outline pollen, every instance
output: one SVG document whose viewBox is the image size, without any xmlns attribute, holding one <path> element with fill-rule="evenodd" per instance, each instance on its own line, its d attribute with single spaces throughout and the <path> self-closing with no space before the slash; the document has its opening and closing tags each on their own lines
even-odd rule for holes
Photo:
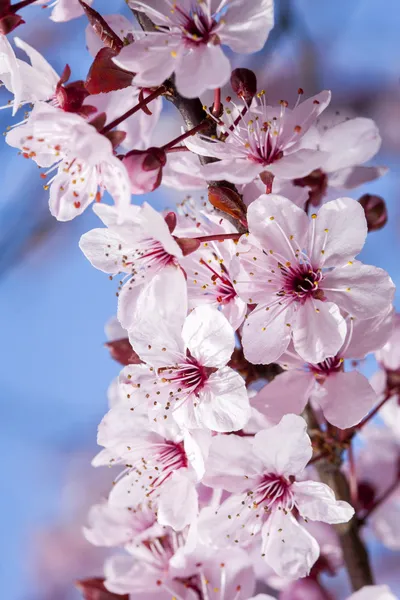
<svg viewBox="0 0 400 600">
<path fill-rule="evenodd" d="M 312 219 L 316 219 L 317 218 L 317 214 L 315 213 L 314 212 L 311 216 Z"/>
<path fill-rule="evenodd" d="M 170 53 L 173 58 L 176 58 L 177 56 L 177 52 L 174 50 L 172 50 L 171 53 Z"/>
<path fill-rule="evenodd" d="M 274 220 L 274 216 L 271 216 L 270 219 L 272 222 Z"/>
</svg>

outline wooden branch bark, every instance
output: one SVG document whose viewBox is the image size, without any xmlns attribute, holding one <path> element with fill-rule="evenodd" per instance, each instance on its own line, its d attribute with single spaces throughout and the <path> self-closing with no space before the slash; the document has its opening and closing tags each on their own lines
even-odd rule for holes
<svg viewBox="0 0 400 600">
<path fill-rule="evenodd" d="M 373 585 L 374 582 L 367 550 L 360 534 L 360 523 L 355 515 L 350 522 L 341 524 L 335 526 L 342 548 L 344 561 L 353 591 L 357 591 L 366 585 Z M 343 500 L 351 503 L 350 495 L 350 491 L 347 479 L 341 469 L 341 455 L 338 455 L 335 462 L 325 459 L 321 459 L 315 463 L 315 467 L 322 482 L 328 485 L 333 491 L 337 499 Z M 321 431 L 312 408 L 309 405 L 306 409 L 306 417 L 310 431 L 315 430 Z"/>
</svg>

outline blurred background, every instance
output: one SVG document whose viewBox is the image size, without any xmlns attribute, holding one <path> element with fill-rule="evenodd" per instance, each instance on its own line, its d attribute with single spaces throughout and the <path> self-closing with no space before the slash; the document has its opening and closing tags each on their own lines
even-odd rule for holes
<svg viewBox="0 0 400 600">
<path fill-rule="evenodd" d="M 0 308 L 2 355 L 0 374 L 2 482 L 0 503 L 2 542 L 0 562 L 0 597 L 9 600 L 72 600 L 79 597 L 71 582 L 80 577 L 100 574 L 104 552 L 91 546 L 79 535 L 89 506 L 108 489 L 112 475 L 108 470 L 98 472 L 90 467 L 90 460 L 96 452 L 96 426 L 107 409 L 107 387 L 120 370 L 104 347 L 104 324 L 116 309 L 115 286 L 107 276 L 91 267 L 78 248 L 80 235 L 98 224 L 90 210 L 71 223 L 58 223 L 48 213 L 47 196 L 35 165 L 18 157 L 14 149 L 1 145 L 0 236 Z M 235 64 L 255 68 L 269 99 L 294 98 L 300 86 L 307 96 L 326 88 L 333 90 L 332 114 L 374 117 L 384 138 L 382 148 L 374 163 L 389 166 L 390 172 L 383 178 L 355 191 L 355 199 L 367 191 L 384 197 L 389 208 L 389 224 L 381 231 L 370 234 L 360 259 L 387 269 L 397 285 L 400 281 L 400 83 L 400 0 L 276 0 L 277 23 L 263 51 L 254 56 L 251 63 L 244 57 L 232 57 Z M 15 33 L 40 51 L 59 73 L 68 62 L 74 79 L 85 78 L 92 60 L 85 49 L 85 18 L 59 24 L 49 21 L 49 12 L 35 5 L 22 11 L 26 23 Z M 396 585 L 394 564 L 398 558 L 373 541 L 373 566 L 381 580 Z M 150 196 L 150 201 L 157 209 L 181 201 L 183 194 L 162 188 Z M 121 13 L 130 16 L 125 1 L 95 0 L 94 7 L 104 14 Z M 156 134 L 165 138 L 165 128 L 181 126 L 172 106 L 166 106 L 165 120 Z M 13 122 L 9 110 L 0 111 L 1 131 Z M 338 598 L 346 597 L 347 583 L 338 581 Z M 0 106 L 5 104 L 10 96 L 0 89 Z M 372 362 L 364 365 L 368 373 L 374 369 Z"/>
</svg>

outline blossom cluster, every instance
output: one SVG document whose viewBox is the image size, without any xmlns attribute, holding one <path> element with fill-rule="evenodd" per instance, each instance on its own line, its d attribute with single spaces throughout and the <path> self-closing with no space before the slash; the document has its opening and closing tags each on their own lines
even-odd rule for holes
<svg viewBox="0 0 400 600">
<path fill-rule="evenodd" d="M 94 60 L 86 81 L 72 81 L 68 64 L 60 75 L 32 46 L 15 36 L 13 44 L 28 56 L 30 63 L 17 57 L 9 38 L 0 34 L 0 77 L 13 96 L 9 103 L 14 115 L 21 105 L 29 105 L 23 121 L 10 127 L 5 141 L 39 166 L 49 194 L 50 212 L 60 221 L 72 220 L 92 204 L 101 226 L 82 235 L 79 246 L 92 265 L 118 281 L 116 313 L 106 328 L 111 355 L 124 366 L 109 390 L 109 410 L 98 427 L 98 443 L 102 448 L 92 465 L 120 467 L 108 498 L 91 508 L 84 536 L 94 545 L 120 549 L 106 561 L 102 585 L 106 598 L 128 597 L 150 600 L 270 600 L 268 594 L 255 595 L 256 579 L 280 590 L 280 598 L 331 599 L 319 576 L 338 572 L 345 560 L 333 526 L 367 518 L 378 497 L 385 500 L 373 513 L 372 527 L 388 547 L 400 547 L 400 533 L 392 528 L 400 509 L 396 487 L 399 479 L 398 324 L 393 307 L 394 285 L 387 272 L 358 260 L 369 230 L 378 226 L 373 214 L 346 192 L 385 174 L 386 168 L 365 165 L 379 150 L 381 139 L 374 121 L 361 116 L 324 127 L 323 114 L 332 99 L 328 90 L 306 99 L 301 88 L 294 106 L 283 100 L 272 107 L 251 70 L 232 67 L 224 48 L 247 54 L 261 50 L 274 23 L 273 0 L 128 0 L 138 20 L 152 23 L 144 32 L 120 15 L 101 16 L 84 2 L 60 0 L 53 6 L 52 20 L 67 20 L 85 14 L 90 19 L 85 42 Z M 361 428 L 367 446 L 358 464 L 358 500 L 336 496 L 316 468 L 319 462 L 340 460 Z M 202 118 L 164 146 L 155 146 L 155 133 L 162 111 L 162 97 L 200 107 Z M 208 190 L 209 201 L 198 202 L 189 196 L 172 210 L 158 211 L 138 197 L 163 185 L 178 190 Z M 366 586 L 349 597 L 353 600 L 394 600 L 387 586 Z M 359 369 L 360 361 L 373 352 L 383 368 L 370 383 Z M 368 424 L 381 403 L 390 437 Z M 209 89 L 215 95 L 212 107 L 203 106 L 197 98 Z M 338 471 L 354 483 L 354 469 Z M 221 101 L 221 87 L 231 94 Z M 102 202 L 105 192 L 114 203 Z"/>
</svg>

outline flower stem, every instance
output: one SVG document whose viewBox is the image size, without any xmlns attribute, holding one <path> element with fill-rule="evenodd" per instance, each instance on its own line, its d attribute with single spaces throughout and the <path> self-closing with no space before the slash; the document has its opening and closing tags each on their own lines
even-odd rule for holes
<svg viewBox="0 0 400 600">
<path fill-rule="evenodd" d="M 166 90 L 165 86 L 162 85 L 141 101 L 135 106 L 103 128 L 101 132 L 103 134 L 108 133 L 112 129 L 118 125 L 150 103 L 155 99 L 164 93 Z"/>
<path fill-rule="evenodd" d="M 351 443 L 348 449 L 349 471 L 349 480 L 350 496 L 353 507 L 357 507 L 358 503 L 358 488 L 356 471 L 355 464 L 354 452 L 353 447 Z"/>
<path fill-rule="evenodd" d="M 166 150 L 166 152 L 167 154 L 181 152 L 190 152 L 189 148 L 188 148 L 185 146 L 179 146 L 171 148 L 170 148 Z"/>
<path fill-rule="evenodd" d="M 221 111 L 221 88 L 218 88 L 214 90 L 214 99 L 212 111 L 213 115 L 214 115 L 219 118 Z"/>
<path fill-rule="evenodd" d="M 160 148 L 163 150 L 168 151 L 175 146 L 184 140 L 209 127 L 208 122 L 204 120 L 199 124 L 185 132 L 176 138 L 172 140 Z"/>
<path fill-rule="evenodd" d="M 11 6 L 10 9 L 13 13 L 15 13 L 21 9 L 31 4 L 37 0 L 21 0 L 21 1 Z"/>
<path fill-rule="evenodd" d="M 357 425 L 353 428 L 353 431 L 351 435 L 353 435 L 355 430 L 356 431 L 357 431 L 363 428 L 379 411 L 386 402 L 392 397 L 391 392 L 388 392 L 383 399 L 365 418 Z"/>
<path fill-rule="evenodd" d="M 215 241 L 219 241 L 221 242 L 225 240 L 238 240 L 241 236 L 243 234 L 237 233 L 233 233 L 229 234 L 218 234 L 206 236 L 199 237 L 195 238 L 201 242 Z"/>
</svg>

